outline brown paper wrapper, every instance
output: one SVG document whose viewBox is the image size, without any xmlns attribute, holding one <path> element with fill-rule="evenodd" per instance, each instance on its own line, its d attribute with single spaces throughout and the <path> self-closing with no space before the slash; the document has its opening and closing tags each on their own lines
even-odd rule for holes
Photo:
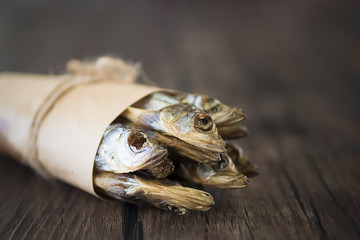
<svg viewBox="0 0 360 240">
<path fill-rule="evenodd" d="M 125 79 L 118 76 L 105 76 L 71 74 L 58 76 L 12 73 L 0 73 L 0 150 L 14 156 L 44 175 L 54 177 L 62 180 L 96 196 L 93 186 L 93 173 L 94 161 L 100 141 L 107 126 L 115 119 L 129 106 L 146 96 L 161 89 L 133 83 L 135 76 Z"/>
</svg>

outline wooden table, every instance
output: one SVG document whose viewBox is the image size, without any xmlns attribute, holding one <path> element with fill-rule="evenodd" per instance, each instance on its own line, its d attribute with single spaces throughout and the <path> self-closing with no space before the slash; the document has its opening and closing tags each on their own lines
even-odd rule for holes
<svg viewBox="0 0 360 240">
<path fill-rule="evenodd" d="M 217 97 L 226 103 L 246 109 L 249 117 L 246 123 L 251 132 L 250 136 L 238 142 L 254 162 L 260 166 L 262 175 L 251 180 L 249 189 L 233 190 L 206 189 L 215 197 L 216 205 L 208 212 L 190 212 L 182 216 L 148 207 L 138 208 L 129 204 L 102 201 L 59 181 L 47 181 L 38 176 L 30 169 L 19 164 L 6 156 L 0 156 L 0 239 L 242 239 L 360 239 L 360 198 L 359 104 L 360 50 L 360 19 L 359 4 L 339 2 L 324 3 L 318 2 L 276 4 L 237 2 L 211 3 L 207 2 L 133 2 L 129 4 L 107 1 L 88 1 L 65 4 L 60 1 L 2 1 L 0 9 L 0 70 L 46 73 L 61 73 L 68 59 L 91 57 L 109 54 L 144 63 L 143 67 L 151 80 L 163 87 L 208 94 Z"/>
</svg>

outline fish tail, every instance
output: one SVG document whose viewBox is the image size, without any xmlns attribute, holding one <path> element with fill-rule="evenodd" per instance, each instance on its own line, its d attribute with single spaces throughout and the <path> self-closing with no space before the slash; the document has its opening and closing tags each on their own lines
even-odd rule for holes
<svg viewBox="0 0 360 240">
<path fill-rule="evenodd" d="M 224 173 L 220 174 L 216 174 L 206 181 L 200 183 L 206 186 L 210 186 L 220 188 L 244 188 L 248 187 L 249 183 L 249 182 L 248 178 L 244 175 L 240 173 L 235 175 L 236 174 L 229 174 Z"/>
<path fill-rule="evenodd" d="M 146 201 L 151 203 L 155 206 L 161 208 L 166 208 L 170 210 L 175 210 L 182 214 L 186 212 L 186 208 L 187 209 L 202 211 L 206 211 L 210 209 L 214 204 L 214 200 L 212 196 L 207 192 L 191 188 L 188 188 L 167 180 L 153 180 L 147 179 L 144 182 L 138 175 L 136 178 L 140 183 L 141 181 L 140 187 L 135 190 L 143 193 L 143 197 Z"/>
</svg>

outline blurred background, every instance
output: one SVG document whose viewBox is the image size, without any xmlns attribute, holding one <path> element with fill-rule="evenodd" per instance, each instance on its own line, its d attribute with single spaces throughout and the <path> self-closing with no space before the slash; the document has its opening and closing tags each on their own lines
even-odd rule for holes
<svg viewBox="0 0 360 240">
<path fill-rule="evenodd" d="M 248 110 L 249 101 L 260 101 L 268 106 L 269 114 L 278 115 L 286 103 L 278 104 L 278 95 L 284 95 L 295 98 L 302 104 L 305 100 L 294 95 L 299 94 L 304 97 L 312 92 L 321 95 L 325 90 L 333 96 L 334 102 L 323 102 L 322 98 L 310 100 L 316 110 L 307 109 L 306 113 L 302 112 L 307 118 L 317 114 L 322 107 L 331 108 L 334 114 L 347 114 L 358 116 L 358 110 L 352 103 L 357 102 L 357 94 L 347 94 L 359 88 L 360 64 L 360 29 L 359 4 L 344 1 L 336 2 L 308 1 L 304 3 L 251 3 L 240 1 L 209 2 L 205 1 L 175 1 L 170 3 L 166 1 L 68 1 L 18 0 L 16 1 L 1 1 L 0 8 L 0 70 L 43 73 L 62 73 L 68 60 L 73 58 L 84 59 L 93 58 L 104 55 L 110 55 L 141 63 L 149 78 L 162 87 L 205 93 L 220 97 L 228 104 L 235 100 L 251 116 L 257 112 Z M 350 104 L 345 105 L 337 100 L 343 99 Z"/>
<path fill-rule="evenodd" d="M 140 63 L 150 80 L 162 87 L 207 94 L 219 98 L 225 103 L 243 108 L 249 114 L 246 123 L 250 130 L 251 135 L 240 142 L 252 160 L 260 166 L 262 173 L 244 193 L 213 191 L 217 205 L 210 213 L 199 215 L 191 213 L 180 220 L 169 215 L 149 209 L 139 211 L 145 237 L 164 238 L 176 235 L 176 230 L 180 224 L 186 236 L 231 236 L 295 239 L 299 231 L 304 238 L 316 236 L 322 239 L 336 236 L 359 237 L 359 216 L 358 209 L 359 191 L 359 134 L 360 110 L 359 106 L 360 74 L 360 4 L 354 1 L 292 1 L 279 3 L 238 1 L 84 1 L 6 0 L 0 2 L 0 71 L 13 71 L 43 73 L 62 73 L 69 58 L 90 59 L 104 55 L 109 55 Z M 37 189 L 37 202 L 47 195 L 46 190 L 41 190 L 47 182 L 36 179 L 35 174 L 9 161 L 2 161 L 2 175 L 11 170 L 14 175 L 26 175 L 28 189 Z M 0 226 L 0 230 L 7 234 L 14 228 L 23 215 L 15 212 L 9 221 Z M 54 188 L 67 189 L 67 195 L 83 196 L 77 190 L 61 185 Z M 11 180 L 8 185 L 1 185 L 1 192 L 9 192 L 8 186 L 19 184 Z M 35 216 L 27 220 L 41 227 L 42 221 Z M 164 220 L 172 227 L 165 231 L 160 225 Z M 194 222 L 200 216 L 195 225 L 186 224 L 187 220 Z M 55 231 L 60 234 L 63 229 L 59 225 Z M 29 224 L 23 223 L 25 232 Z M 11 206 L 10 201 L 2 207 Z M 113 209 L 113 205 L 103 208 Z"/>
</svg>

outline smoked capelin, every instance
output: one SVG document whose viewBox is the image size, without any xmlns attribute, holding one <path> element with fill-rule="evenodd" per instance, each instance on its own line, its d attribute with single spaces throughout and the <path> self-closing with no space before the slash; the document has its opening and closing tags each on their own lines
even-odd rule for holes
<svg viewBox="0 0 360 240">
<path fill-rule="evenodd" d="M 240 147 L 230 142 L 226 142 L 222 139 L 238 139 L 248 135 L 247 127 L 239 123 L 247 117 L 242 109 L 225 105 L 218 100 L 205 95 L 181 93 L 170 93 L 158 92 L 150 95 L 122 113 L 120 120 L 123 124 L 112 124 L 105 133 L 95 160 L 94 181 L 94 187 L 97 193 L 104 197 L 125 201 L 140 205 L 149 204 L 161 209 L 169 210 L 181 215 L 188 210 L 207 211 L 214 205 L 214 200 L 210 193 L 193 188 L 193 186 L 207 186 L 219 188 L 246 188 L 249 184 L 249 177 L 253 177 L 259 174 L 258 166 L 247 159 Z M 183 183 L 187 187 L 180 185 L 179 181 Z"/>
</svg>

